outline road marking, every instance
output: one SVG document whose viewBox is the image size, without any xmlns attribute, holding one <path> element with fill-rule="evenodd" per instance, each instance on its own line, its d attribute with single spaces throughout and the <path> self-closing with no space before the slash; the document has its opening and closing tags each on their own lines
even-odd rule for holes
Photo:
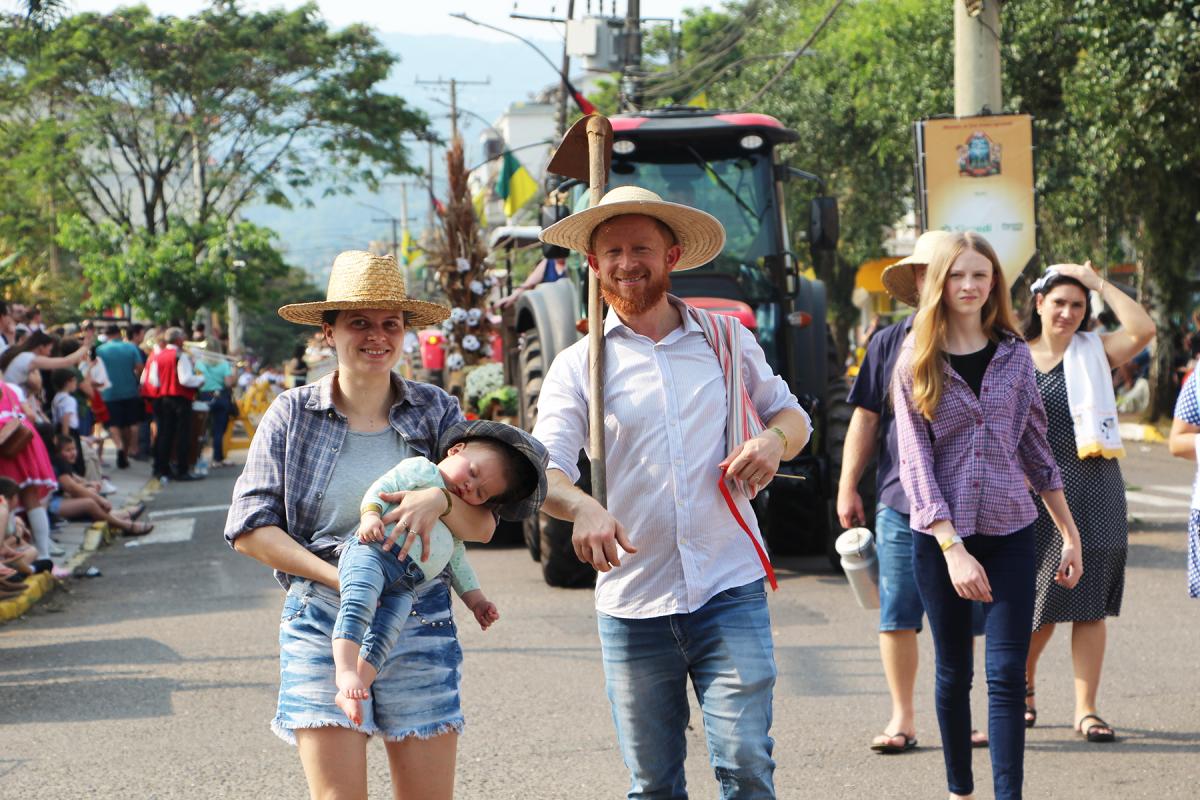
<svg viewBox="0 0 1200 800">
<path fill-rule="evenodd" d="M 167 517 L 191 515 L 216 511 L 226 511 L 230 508 L 230 504 L 215 505 L 194 507 L 156 511 L 150 513 L 150 519 L 159 519 Z"/>
<path fill-rule="evenodd" d="M 1126 490 L 1127 501 L 1152 506 L 1166 508 L 1190 508 L 1190 501 L 1184 500 L 1174 499 L 1132 490 Z"/>
<path fill-rule="evenodd" d="M 192 539 L 194 534 L 195 518 L 190 518 L 167 520 L 156 524 L 153 532 L 144 536 L 136 537 L 131 537 L 126 540 L 126 546 L 143 546 L 153 544 L 160 544 L 186 542 Z"/>
<path fill-rule="evenodd" d="M 1188 486 L 1162 485 L 1150 485 L 1142 487 L 1143 490 L 1148 491 L 1165 493 L 1179 495 L 1191 498 L 1193 492 L 1192 487 Z"/>
<path fill-rule="evenodd" d="M 1127 515 L 1131 521 L 1140 521 L 1144 522 L 1157 521 L 1177 522 L 1182 526 L 1188 522 L 1188 515 L 1177 511 L 1171 512 L 1162 512 L 1150 511 L 1146 512 L 1136 511 L 1132 511 Z"/>
</svg>

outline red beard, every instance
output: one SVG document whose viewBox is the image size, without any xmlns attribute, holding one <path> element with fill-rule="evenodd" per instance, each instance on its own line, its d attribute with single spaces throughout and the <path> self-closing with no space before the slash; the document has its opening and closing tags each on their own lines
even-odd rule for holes
<svg viewBox="0 0 1200 800">
<path fill-rule="evenodd" d="M 658 275 L 647 272 L 645 281 L 634 287 L 623 287 L 614 279 L 600 275 L 600 290 L 605 301 L 623 318 L 627 318 L 639 316 L 655 306 L 666 294 L 670 284 L 669 271 Z"/>
</svg>

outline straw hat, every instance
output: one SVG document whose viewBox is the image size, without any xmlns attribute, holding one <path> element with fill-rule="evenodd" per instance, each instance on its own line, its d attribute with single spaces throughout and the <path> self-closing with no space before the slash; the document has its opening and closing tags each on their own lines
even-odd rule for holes
<svg viewBox="0 0 1200 800">
<path fill-rule="evenodd" d="M 889 266 L 882 273 L 881 280 L 885 288 L 892 297 L 912 307 L 919 306 L 919 291 L 915 275 L 914 265 L 929 265 L 939 244 L 952 235 L 948 231 L 932 230 L 921 234 L 916 243 L 912 254 Z"/>
<path fill-rule="evenodd" d="M 407 324 L 410 328 L 438 324 L 449 316 L 450 309 L 437 304 L 412 299 L 407 296 L 402 273 L 392 255 L 377 256 L 365 251 L 344 251 L 335 258 L 331 271 L 325 301 L 292 304 L 281 307 L 278 311 L 279 315 L 288 321 L 309 325 L 321 325 L 323 312 L 334 310 L 370 309 L 375 310 L 399 310 L 405 312 Z"/>
<path fill-rule="evenodd" d="M 710 214 L 685 205 L 664 201 L 654 192 L 635 186 L 621 186 L 608 191 L 596 206 L 575 213 L 543 230 L 540 236 L 542 241 L 584 253 L 588 252 L 591 235 L 597 226 L 613 217 L 632 214 L 652 216 L 665 224 L 673 231 L 683 254 L 673 270 L 684 270 L 694 268 L 710 262 L 722 251 L 725 241 L 725 232 L 721 223 Z"/>
</svg>

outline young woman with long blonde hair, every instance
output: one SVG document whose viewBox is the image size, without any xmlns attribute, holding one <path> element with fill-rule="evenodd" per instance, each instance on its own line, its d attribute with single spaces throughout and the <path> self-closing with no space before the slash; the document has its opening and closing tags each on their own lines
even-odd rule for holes
<svg viewBox="0 0 1200 800">
<path fill-rule="evenodd" d="M 1029 350 L 1019 334 L 998 260 L 987 240 L 970 232 L 944 238 L 932 257 L 911 333 L 902 348 L 893 377 L 901 481 L 910 500 L 914 569 L 935 645 L 936 671 L 935 699 L 951 798 L 972 798 L 970 692 L 973 669 L 971 602 L 982 601 L 986 608 L 985 642 L 989 705 L 989 737 L 996 799 L 1021 798 L 1023 778 L 1025 660 L 1029 647 L 1034 596 L 1035 562 L 1033 524 L 1038 515 L 1025 481 L 1040 495 L 1064 540 L 1056 580 L 1069 589 L 1082 575 L 1077 532 L 1066 504 L 1059 471 L 1046 440 L 1046 420 Z"/>
</svg>

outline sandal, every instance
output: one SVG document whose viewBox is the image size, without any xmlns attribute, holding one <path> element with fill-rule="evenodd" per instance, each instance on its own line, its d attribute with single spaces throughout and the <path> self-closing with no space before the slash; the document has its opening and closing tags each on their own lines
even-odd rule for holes
<svg viewBox="0 0 1200 800">
<path fill-rule="evenodd" d="M 123 531 L 123 536 L 142 536 L 150 533 L 154 527 L 153 523 L 137 522 L 136 523 L 132 523 L 128 530 Z"/>
<path fill-rule="evenodd" d="M 138 502 L 136 505 L 128 509 L 127 512 L 131 520 L 137 520 L 146 510 L 146 505 L 142 502 Z"/>
<path fill-rule="evenodd" d="M 1095 714 L 1089 714 L 1081 717 L 1076 726 L 1076 732 L 1090 743 L 1099 743 L 1114 742 L 1116 738 L 1114 729 L 1100 717 Z M 1084 728 L 1084 723 L 1088 720 L 1094 720 L 1094 723 Z"/>
<path fill-rule="evenodd" d="M 1027 700 L 1025 704 L 1024 720 L 1026 729 L 1034 728 L 1036 722 L 1038 713 L 1036 708 L 1030 705 Z M 1027 699 L 1035 696 L 1035 692 L 1033 688 L 1027 686 L 1025 695 Z"/>
<path fill-rule="evenodd" d="M 880 735 L 887 738 L 881 742 L 874 742 L 870 745 L 870 749 L 875 752 L 883 754 L 897 754 L 909 751 L 917 747 L 918 742 L 914 735 L 911 737 L 907 734 L 901 732 L 890 734 L 885 731 Z M 903 738 L 903 743 L 899 745 L 894 744 L 891 740 L 898 738 Z"/>
</svg>

